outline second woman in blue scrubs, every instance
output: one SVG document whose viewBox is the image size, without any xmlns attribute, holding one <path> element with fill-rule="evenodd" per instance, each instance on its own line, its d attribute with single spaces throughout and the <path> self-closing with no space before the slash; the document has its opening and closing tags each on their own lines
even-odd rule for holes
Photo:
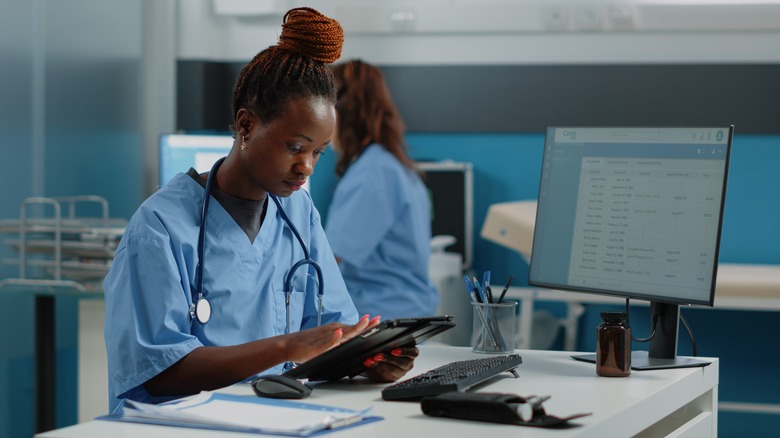
<svg viewBox="0 0 780 438">
<path fill-rule="evenodd" d="M 428 275 L 431 232 L 430 202 L 427 189 L 406 152 L 403 123 L 393 103 L 382 74 L 378 68 L 360 61 L 353 61 L 334 65 L 333 69 L 338 90 L 337 115 L 337 129 L 333 147 L 340 155 L 336 171 L 340 178 L 329 210 L 326 231 L 348 289 L 359 312 L 382 315 L 385 319 L 435 315 L 438 303 L 438 294 Z"/>
</svg>

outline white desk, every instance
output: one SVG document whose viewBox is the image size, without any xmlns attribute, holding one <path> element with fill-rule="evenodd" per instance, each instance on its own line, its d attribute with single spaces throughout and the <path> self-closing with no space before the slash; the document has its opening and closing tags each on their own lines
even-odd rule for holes
<svg viewBox="0 0 780 438">
<path fill-rule="evenodd" d="M 576 420 L 580 427 L 563 430 L 534 428 L 428 417 L 423 414 L 418 403 L 381 401 L 381 385 L 359 380 L 319 384 L 307 401 L 356 409 L 373 406 L 375 414 L 385 417 L 383 421 L 335 432 L 326 436 L 364 438 L 438 436 L 461 437 L 591 437 L 648 435 L 657 436 L 678 432 L 680 436 L 717 436 L 717 396 L 719 364 L 717 358 L 707 367 L 670 370 L 633 372 L 629 378 L 604 378 L 595 376 L 595 365 L 571 360 L 568 352 L 519 350 L 524 362 L 518 369 L 521 378 L 515 379 L 506 373 L 477 388 L 484 392 L 502 392 L 523 395 L 552 395 L 544 405 L 549 414 L 562 416 L 582 412 L 593 412 L 591 416 Z M 253 435 L 95 420 L 35 436 L 42 438 L 138 437 L 193 438 L 204 437 L 257 436 Z M 423 345 L 412 376 L 451 361 L 484 356 L 472 353 L 469 347 Z M 249 385 L 238 385 L 224 390 L 233 393 L 252 394 Z"/>
</svg>

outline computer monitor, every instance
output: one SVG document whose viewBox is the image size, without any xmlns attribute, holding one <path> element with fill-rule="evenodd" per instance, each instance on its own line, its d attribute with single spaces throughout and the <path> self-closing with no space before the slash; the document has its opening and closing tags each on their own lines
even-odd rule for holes
<svg viewBox="0 0 780 438">
<path fill-rule="evenodd" d="M 655 328 L 648 351 L 632 355 L 632 369 L 699 366 L 707 363 L 677 356 L 679 305 L 713 306 L 722 219 L 733 126 L 691 126 L 687 127 L 549 127 L 546 134 L 529 277 L 529 285 L 650 301 Z M 595 360 L 595 356 L 589 355 L 578 359 Z"/>
<path fill-rule="evenodd" d="M 470 269 L 472 263 L 473 245 L 473 165 L 468 162 L 456 162 L 447 160 L 431 162 L 417 162 L 418 167 L 425 173 L 424 181 L 428 189 L 431 203 L 431 228 L 432 236 L 443 235 L 449 235 L 455 237 L 455 243 L 444 250 L 461 254 L 463 262 L 462 270 Z"/>
<path fill-rule="evenodd" d="M 159 181 L 160 185 L 164 185 L 178 173 L 187 172 L 191 166 L 200 173 L 208 172 L 216 160 L 227 155 L 232 147 L 234 139 L 231 134 L 215 134 L 211 135 L 201 134 L 162 134 L 159 140 L 159 162 L 160 168 Z"/>
</svg>

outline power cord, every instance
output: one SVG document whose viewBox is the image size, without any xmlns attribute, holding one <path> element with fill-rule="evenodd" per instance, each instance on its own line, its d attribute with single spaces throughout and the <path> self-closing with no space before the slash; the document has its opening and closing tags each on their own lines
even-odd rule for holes
<svg viewBox="0 0 780 438">
<path fill-rule="evenodd" d="M 695 357 L 697 356 L 697 350 L 695 338 L 689 325 L 681 311 L 680 315 L 680 319 L 685 327 L 688 333 L 692 348 L 692 356 Z"/>
<path fill-rule="evenodd" d="M 685 328 L 689 336 L 692 348 L 692 356 L 695 357 L 697 356 L 697 349 L 695 337 L 692 332 L 691 328 L 681 311 L 679 317 Z M 655 336 L 657 324 L 659 316 L 657 315 L 652 315 L 653 321 L 651 334 L 645 338 L 638 338 L 633 335 L 633 329 L 632 332 L 632 340 L 638 342 L 648 342 Z M 629 305 L 629 300 L 627 297 L 625 306 L 627 317 L 627 321 L 630 327 L 630 319 L 628 319 L 630 306 Z"/>
<path fill-rule="evenodd" d="M 633 329 L 632 331 L 632 335 L 631 337 L 633 341 L 640 342 L 647 342 L 651 340 L 655 336 L 658 318 L 658 315 L 653 315 L 653 321 L 651 334 L 645 338 L 638 338 L 633 335 Z M 629 300 L 630 299 L 626 298 L 626 308 L 627 320 L 630 327 L 630 321 L 627 316 L 630 314 L 629 309 Z"/>
</svg>

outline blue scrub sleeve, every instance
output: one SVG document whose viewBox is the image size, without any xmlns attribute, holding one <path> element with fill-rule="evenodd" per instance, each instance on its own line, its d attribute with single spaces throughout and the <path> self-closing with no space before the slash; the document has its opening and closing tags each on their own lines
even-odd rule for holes
<svg viewBox="0 0 780 438">
<path fill-rule="evenodd" d="M 105 281 L 106 299 L 106 315 L 105 334 L 109 361 L 111 397 L 119 397 L 141 385 L 176 362 L 203 343 L 190 333 L 189 300 L 184 291 L 180 275 L 168 241 L 145 237 L 128 236 L 115 257 L 112 268 Z"/>
</svg>

